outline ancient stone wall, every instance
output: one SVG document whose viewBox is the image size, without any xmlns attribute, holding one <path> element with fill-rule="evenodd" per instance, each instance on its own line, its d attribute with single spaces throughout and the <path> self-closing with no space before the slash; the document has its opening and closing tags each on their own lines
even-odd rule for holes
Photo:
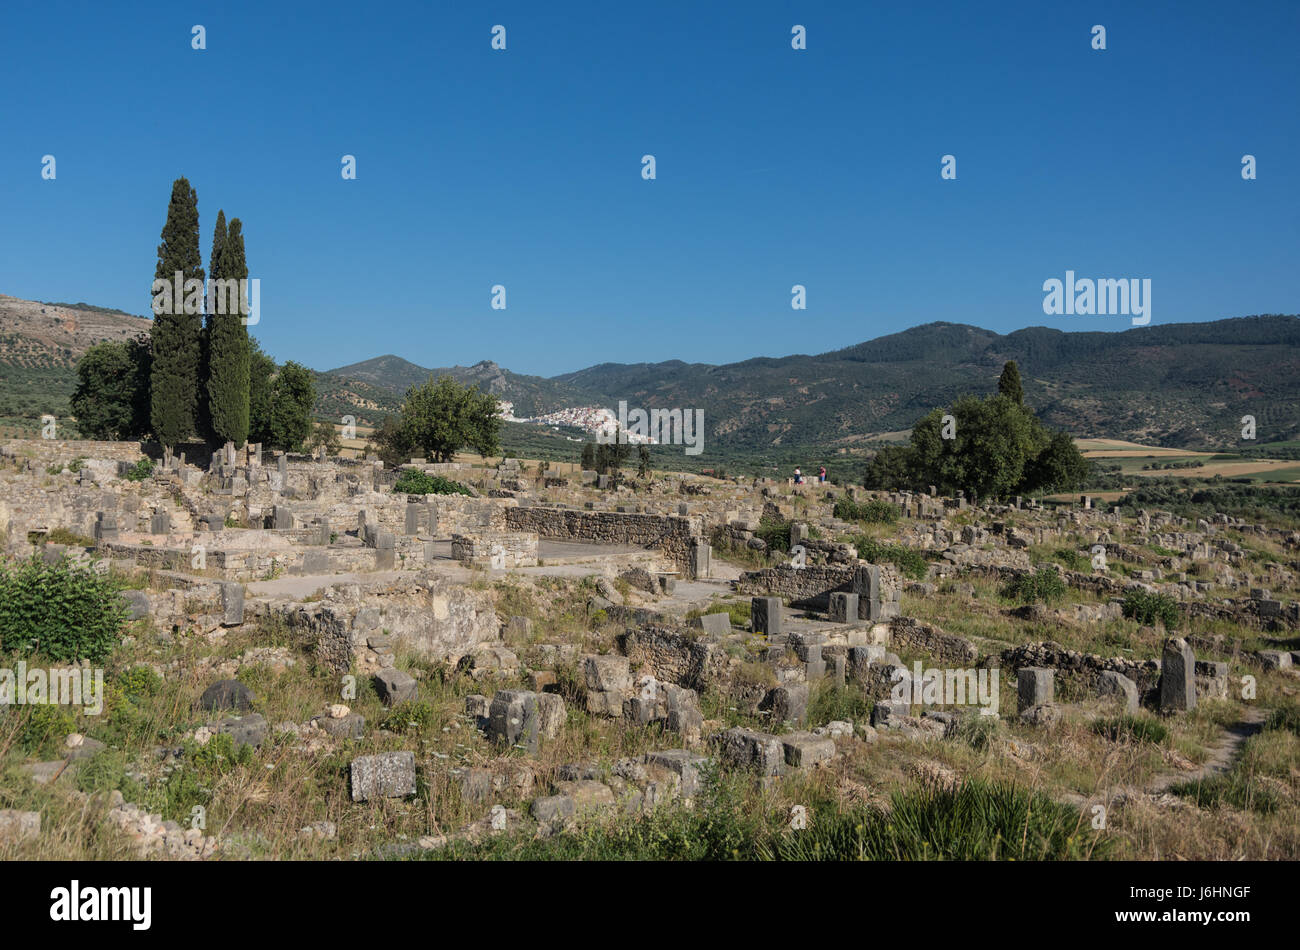
<svg viewBox="0 0 1300 950">
<path fill-rule="evenodd" d="M 536 506 L 519 506 L 506 509 L 506 520 L 510 530 L 533 532 L 544 539 L 590 543 L 632 545 L 659 550 L 683 570 L 688 569 L 692 539 L 700 537 L 701 525 L 698 518 L 647 514 L 582 510 Z"/>
</svg>

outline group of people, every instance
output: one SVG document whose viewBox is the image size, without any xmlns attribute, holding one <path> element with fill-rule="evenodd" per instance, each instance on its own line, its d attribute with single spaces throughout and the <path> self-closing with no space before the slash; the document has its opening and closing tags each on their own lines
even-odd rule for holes
<svg viewBox="0 0 1300 950">
<path fill-rule="evenodd" d="M 795 484 L 800 485 L 805 483 L 805 479 L 799 467 L 796 467 L 793 475 Z M 824 465 L 820 467 L 816 477 L 819 483 L 825 483 L 827 479 L 827 471 Z"/>
</svg>

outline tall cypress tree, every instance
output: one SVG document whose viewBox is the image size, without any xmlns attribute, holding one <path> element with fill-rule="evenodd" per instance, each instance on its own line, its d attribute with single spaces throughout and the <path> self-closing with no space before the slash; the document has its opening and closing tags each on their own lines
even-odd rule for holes
<svg viewBox="0 0 1300 950">
<path fill-rule="evenodd" d="M 163 445 L 173 447 L 196 433 L 201 364 L 200 340 L 202 324 L 201 312 L 186 314 L 183 295 L 154 317 L 151 333 L 153 353 L 150 414 L 153 431 Z M 199 248 L 199 223 L 196 192 L 185 177 L 174 181 L 166 222 L 161 234 L 155 278 L 172 282 L 176 273 L 180 272 L 182 282 L 192 279 L 203 280 L 204 275 Z"/>
<path fill-rule="evenodd" d="M 234 293 L 224 294 L 214 283 L 213 300 L 225 305 L 212 308 L 226 312 L 209 312 L 206 391 L 212 437 L 220 444 L 230 440 L 238 447 L 247 442 L 250 425 L 250 343 L 240 306 L 244 299 L 237 285 Z M 228 281 L 238 281 L 248 278 L 240 218 L 231 219 L 227 232 L 223 215 L 214 239 L 213 276 Z"/>
<path fill-rule="evenodd" d="M 210 369 L 210 346 L 213 309 L 213 302 L 218 291 L 217 281 L 223 278 L 222 258 L 227 237 L 227 226 L 223 208 L 219 213 L 214 229 L 212 248 L 208 264 L 209 293 L 205 300 L 206 321 L 201 334 L 200 345 L 201 385 L 199 390 L 198 413 L 198 430 L 205 440 L 211 443 L 224 442 L 214 431 L 212 422 L 209 389 Z"/>
</svg>

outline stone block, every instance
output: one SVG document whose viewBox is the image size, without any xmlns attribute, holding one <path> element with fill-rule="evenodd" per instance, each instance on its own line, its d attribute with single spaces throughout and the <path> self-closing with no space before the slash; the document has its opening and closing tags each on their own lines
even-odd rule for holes
<svg viewBox="0 0 1300 950">
<path fill-rule="evenodd" d="M 379 798 L 404 798 L 416 794 L 416 777 L 414 752 L 408 751 L 398 751 L 358 757 L 352 761 L 350 769 L 351 779 L 351 798 L 357 802 L 373 800 Z"/>
</svg>

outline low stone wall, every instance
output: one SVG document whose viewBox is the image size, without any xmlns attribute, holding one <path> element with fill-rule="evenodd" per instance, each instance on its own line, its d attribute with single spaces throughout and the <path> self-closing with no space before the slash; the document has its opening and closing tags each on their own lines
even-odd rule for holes
<svg viewBox="0 0 1300 950">
<path fill-rule="evenodd" d="M 671 625 L 651 623 L 641 627 L 628 630 L 617 638 L 619 650 L 628 657 L 633 668 L 652 675 L 658 680 L 675 683 L 696 690 L 702 690 L 725 674 L 731 661 L 722 646 L 701 636 L 699 631 L 690 632 L 677 629 Z"/>
<path fill-rule="evenodd" d="M 457 534 L 452 535 L 452 558 L 461 562 L 484 567 L 506 569 L 538 565 L 538 537 L 535 533 L 519 532 L 502 532 L 483 535 L 470 536 Z"/>
<path fill-rule="evenodd" d="M 684 571 L 688 570 L 692 540 L 701 536 L 701 524 L 698 518 L 615 512 L 602 512 L 535 506 L 506 508 L 506 521 L 510 530 L 532 532 L 545 539 L 600 544 L 622 544 L 657 549 Z"/>
<path fill-rule="evenodd" d="M 370 637 L 386 636 L 427 657 L 455 663 L 481 644 L 499 641 L 502 624 L 494 611 L 490 595 L 440 578 L 405 578 L 380 591 L 367 587 L 363 607 L 360 586 L 343 584 L 329 590 L 324 601 L 309 603 L 274 601 L 257 604 L 254 611 L 283 619 L 292 628 L 303 631 L 312 643 L 317 663 L 334 673 L 346 673 L 352 668 L 355 652 L 365 647 Z"/>
<path fill-rule="evenodd" d="M 1095 689 L 1100 673 L 1109 669 L 1133 680 L 1142 692 L 1153 688 L 1158 681 L 1160 668 L 1156 660 L 1136 661 L 1118 657 L 1107 657 L 1070 650 L 1050 640 L 1039 643 L 1026 644 L 1002 652 L 995 659 L 1003 669 L 1016 671 L 1024 667 L 1039 667 L 1050 668 L 1065 676 L 1079 678 L 1088 689 Z"/>
<path fill-rule="evenodd" d="M 848 565 L 811 565 L 801 568 L 785 565 L 753 572 L 745 572 L 736 583 L 738 593 L 751 596 L 775 596 L 785 600 L 793 607 L 824 611 L 829 608 L 829 595 L 834 592 L 854 592 L 854 575 L 861 563 Z M 896 604 L 902 587 L 901 578 L 891 565 L 879 565 L 882 602 Z"/>
<path fill-rule="evenodd" d="M 919 650 L 928 653 L 937 661 L 963 667 L 973 664 L 979 655 L 973 643 L 961 636 L 945 632 L 930 624 L 911 618 L 899 617 L 890 621 L 890 645 L 900 652 Z"/>
<path fill-rule="evenodd" d="M 493 533 L 503 533 L 509 530 L 527 530 L 508 525 L 507 512 L 517 503 L 508 499 L 477 499 L 464 496 L 429 496 L 426 505 L 425 523 L 431 536 L 438 538 L 446 538 L 455 534 L 470 535 Z"/>
</svg>

